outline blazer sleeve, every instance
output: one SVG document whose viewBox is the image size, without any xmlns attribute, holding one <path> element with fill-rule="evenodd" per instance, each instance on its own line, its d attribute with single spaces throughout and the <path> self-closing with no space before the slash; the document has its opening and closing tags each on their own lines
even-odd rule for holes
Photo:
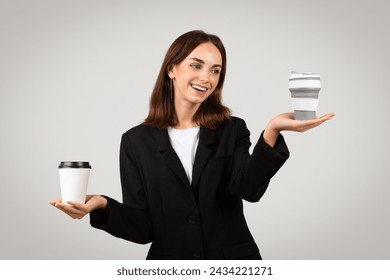
<svg viewBox="0 0 390 280">
<path fill-rule="evenodd" d="M 265 192 L 271 179 L 277 172 L 289 157 L 289 151 L 282 135 L 280 133 L 274 147 L 272 147 L 265 142 L 263 136 L 264 130 L 254 148 L 251 156 L 249 153 L 249 148 L 251 144 L 249 139 L 250 133 L 246 126 L 245 122 L 242 119 L 237 132 L 237 137 L 233 165 L 233 171 L 232 180 L 230 186 L 230 190 L 234 195 L 250 202 L 258 202 Z"/>
<path fill-rule="evenodd" d="M 95 210 L 90 213 L 90 222 L 91 226 L 105 231 L 114 236 L 128 240 L 136 243 L 145 244 L 152 241 L 152 225 L 149 213 L 149 206 L 146 193 L 142 183 L 142 178 L 136 164 L 136 158 L 133 149 L 135 146 L 130 143 L 129 136 L 125 133 L 122 137 L 120 149 L 120 170 L 122 190 L 123 200 L 123 204 L 109 197 L 104 196 L 108 201 L 108 207 L 104 210 Z"/>
</svg>

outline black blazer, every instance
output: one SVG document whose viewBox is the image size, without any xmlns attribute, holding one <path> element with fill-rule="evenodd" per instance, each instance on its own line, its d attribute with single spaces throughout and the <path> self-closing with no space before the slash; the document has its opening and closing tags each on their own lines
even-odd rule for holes
<svg viewBox="0 0 390 280">
<path fill-rule="evenodd" d="M 264 142 L 262 134 L 250 157 L 248 150 L 251 144 L 249 138 L 250 134 L 243 119 L 233 117 L 231 121 L 214 130 L 201 128 L 199 142 L 194 163 L 192 185 L 189 182 L 179 158 L 171 146 L 167 130 L 154 128 L 144 125 L 136 126 L 123 134 L 120 151 L 120 164 L 123 204 L 108 197 L 108 211 L 96 210 L 90 213 L 90 222 L 93 227 L 102 229 L 115 236 L 134 242 L 144 244 L 152 242 L 147 259 L 243 259 L 248 258 L 261 259 L 259 250 L 247 226 L 243 213 L 242 199 L 252 202 L 259 201 L 266 190 L 270 180 L 287 159 L 289 155 L 288 149 L 281 134 L 278 138 L 274 149 Z"/>
</svg>

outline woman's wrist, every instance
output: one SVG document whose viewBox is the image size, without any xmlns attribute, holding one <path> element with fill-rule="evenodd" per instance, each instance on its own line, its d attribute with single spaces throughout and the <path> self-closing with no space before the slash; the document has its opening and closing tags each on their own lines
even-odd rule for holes
<svg viewBox="0 0 390 280">
<path fill-rule="evenodd" d="M 265 142 L 272 147 L 274 147 L 275 144 L 278 137 L 280 133 L 281 132 L 277 129 L 273 127 L 272 122 L 270 122 L 267 126 L 264 131 L 263 136 Z"/>
<path fill-rule="evenodd" d="M 95 210 L 100 210 L 104 211 L 107 209 L 108 205 L 108 200 L 104 197 L 100 195 L 90 195 L 87 197 L 87 201 L 86 203 L 88 208 L 88 212 L 91 212 Z"/>
<path fill-rule="evenodd" d="M 99 196 L 100 203 L 99 204 L 99 209 L 104 210 L 106 210 L 108 206 L 108 201 L 105 197 L 101 196 Z"/>
</svg>

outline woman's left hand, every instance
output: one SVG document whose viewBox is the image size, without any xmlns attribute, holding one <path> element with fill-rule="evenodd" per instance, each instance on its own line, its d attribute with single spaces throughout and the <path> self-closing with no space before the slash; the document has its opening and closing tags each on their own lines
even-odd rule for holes
<svg viewBox="0 0 390 280">
<path fill-rule="evenodd" d="M 96 209 L 105 209 L 107 206 L 107 199 L 99 195 L 87 195 L 85 203 L 80 203 L 69 201 L 67 202 L 68 204 L 63 203 L 61 199 L 56 200 L 50 202 L 50 204 L 60 210 L 74 219 L 81 219 L 92 211 Z"/>
<path fill-rule="evenodd" d="M 269 145 L 273 147 L 280 132 L 285 131 L 304 132 L 308 130 L 316 127 L 320 125 L 324 122 L 329 120 L 336 115 L 333 113 L 329 113 L 321 117 L 315 119 L 309 120 L 294 120 L 294 113 L 285 113 L 276 116 L 269 122 L 264 132 L 264 139 Z"/>
</svg>

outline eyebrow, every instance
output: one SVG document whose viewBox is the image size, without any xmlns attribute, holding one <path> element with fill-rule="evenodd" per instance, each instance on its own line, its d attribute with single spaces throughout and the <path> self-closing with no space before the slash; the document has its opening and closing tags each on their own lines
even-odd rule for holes
<svg viewBox="0 0 390 280">
<path fill-rule="evenodd" d="M 202 60 L 198 58 L 194 57 L 193 58 L 189 58 L 196 61 L 202 64 L 204 64 L 206 63 Z M 211 66 L 214 67 L 218 67 L 222 68 L 222 65 L 218 64 L 214 64 L 214 65 Z"/>
</svg>

